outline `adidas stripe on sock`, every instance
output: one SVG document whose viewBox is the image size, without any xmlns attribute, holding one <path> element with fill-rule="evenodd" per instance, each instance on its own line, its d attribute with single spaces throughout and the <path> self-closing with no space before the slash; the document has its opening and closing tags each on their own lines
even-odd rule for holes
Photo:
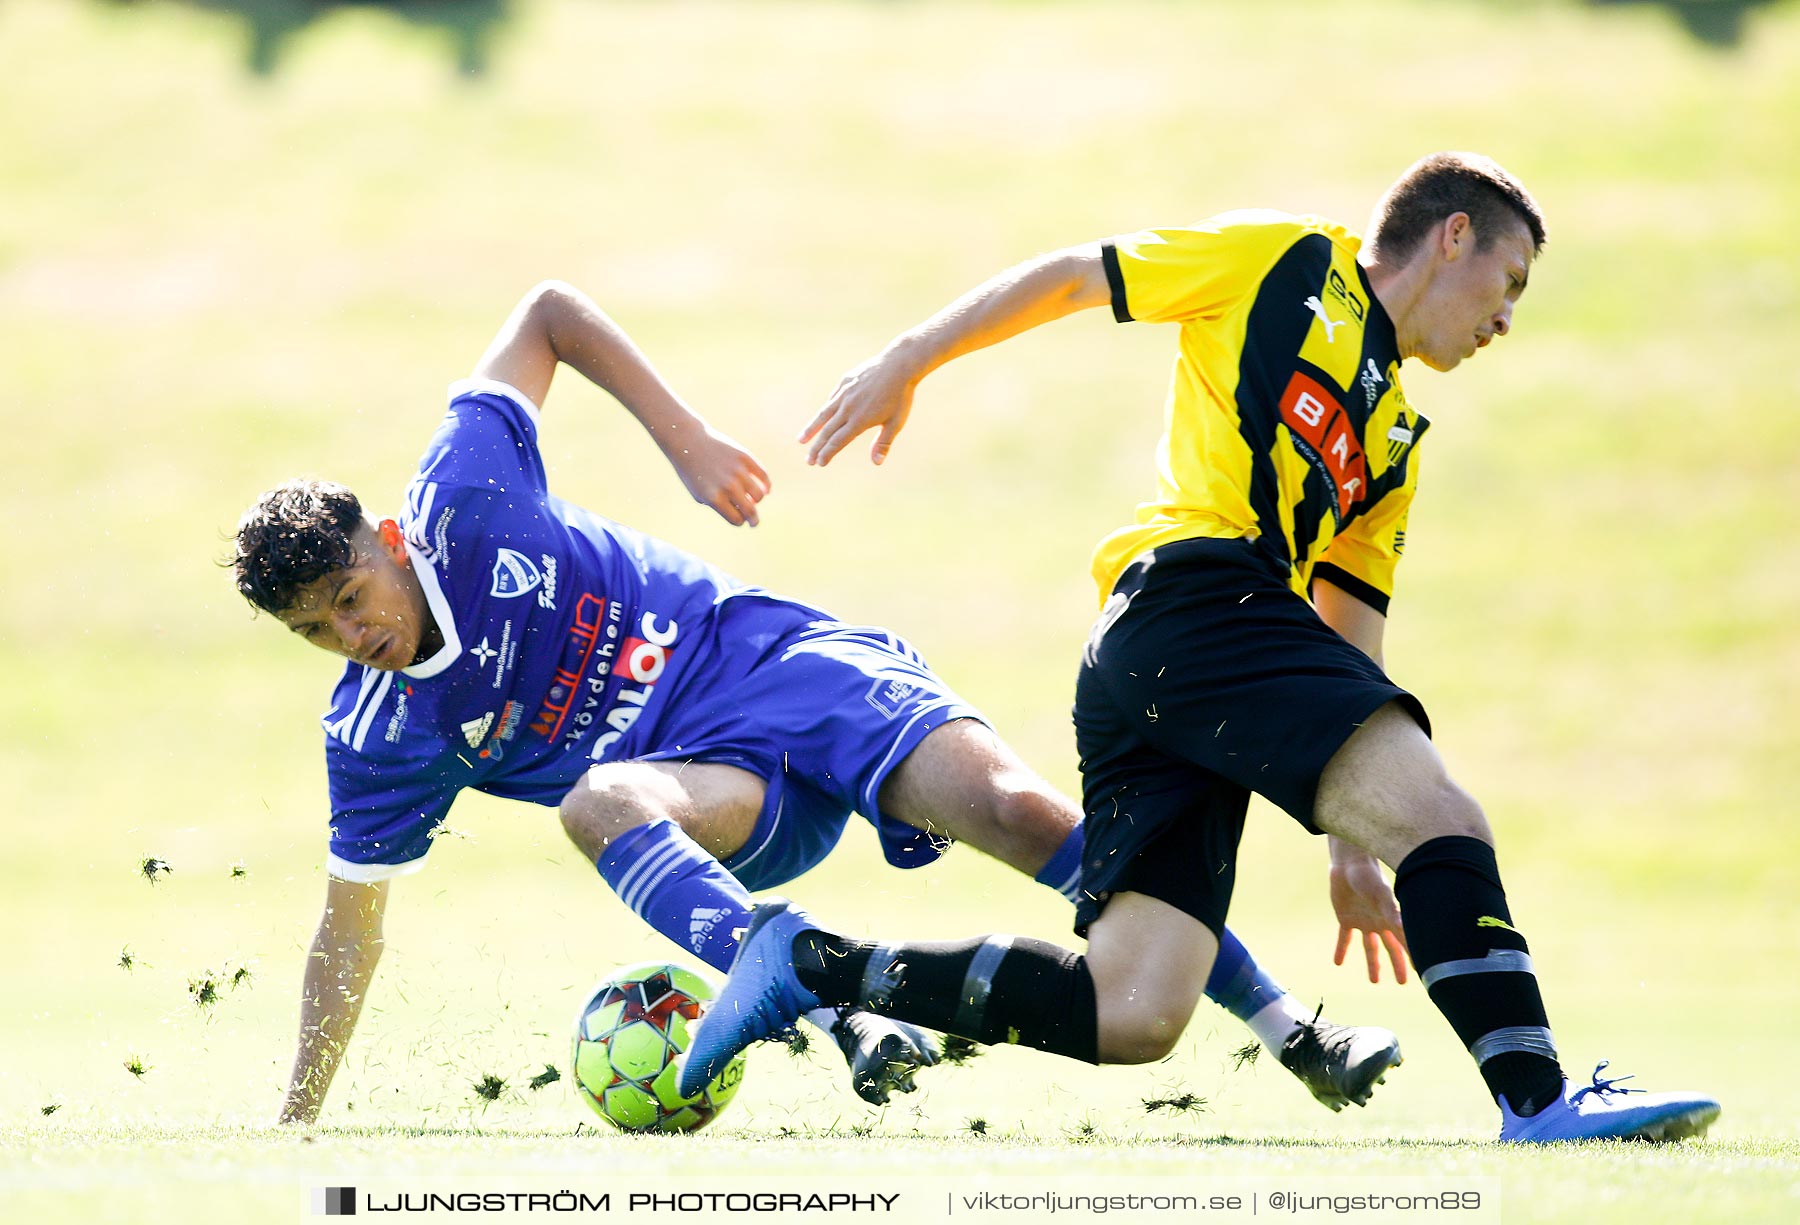
<svg viewBox="0 0 1800 1225">
<path fill-rule="evenodd" d="M 752 904 L 746 889 L 713 857 L 699 846 L 674 821 L 659 819 L 627 831 L 612 840 L 595 861 L 600 874 L 630 909 L 667 937 L 717 970 L 729 970 L 740 933 L 746 927 Z"/>
</svg>

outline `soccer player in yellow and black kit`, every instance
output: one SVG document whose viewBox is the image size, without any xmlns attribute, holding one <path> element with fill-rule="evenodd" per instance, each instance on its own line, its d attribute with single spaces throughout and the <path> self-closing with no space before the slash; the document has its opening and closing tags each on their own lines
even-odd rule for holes
<svg viewBox="0 0 1800 1225">
<path fill-rule="evenodd" d="M 1258 792 L 1330 842 L 1339 957 L 1360 928 L 1373 974 L 1381 944 L 1397 966 L 1408 951 L 1433 1000 L 1468 1048 L 1502 1111 L 1501 1140 L 1539 1142 L 1610 1136 L 1670 1140 L 1703 1132 L 1720 1109 L 1697 1094 L 1638 1094 L 1603 1080 L 1572 1089 L 1563 1075 L 1524 937 L 1512 922 L 1482 809 L 1445 774 L 1421 703 L 1386 677 L 1380 654 L 1426 423 L 1403 396 L 1398 371 L 1408 357 L 1446 372 L 1505 332 L 1546 234 L 1537 204 L 1505 170 L 1482 156 L 1440 153 L 1413 165 L 1376 207 L 1369 241 L 1318 217 L 1229 212 L 1190 228 L 1141 232 L 1040 257 L 978 287 L 850 373 L 801 437 L 821 465 L 876 425 L 875 463 L 884 460 L 924 376 L 951 359 L 1082 309 L 1110 303 L 1117 320 L 1179 323 L 1179 351 L 1157 458 L 1157 496 L 1094 554 L 1103 608 L 1083 655 L 1074 710 L 1083 777 L 1086 839 L 1076 930 L 1089 940 L 1085 957 L 1039 941 L 997 936 L 946 944 L 874 944 L 833 935 L 778 898 L 755 911 L 727 985 L 688 1052 L 684 1093 L 737 1050 L 821 1002 L 860 1006 L 983 1041 L 1008 1040 L 1091 1062 L 1141 1063 L 1164 1057 L 1185 1027 L 1219 947 L 1249 793 Z M 1391 893 L 1376 860 L 1396 871 Z"/>
</svg>

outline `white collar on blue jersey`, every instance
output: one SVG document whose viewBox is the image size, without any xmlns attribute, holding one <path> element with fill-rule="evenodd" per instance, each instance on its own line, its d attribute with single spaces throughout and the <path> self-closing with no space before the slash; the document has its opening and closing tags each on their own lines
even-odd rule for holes
<svg viewBox="0 0 1800 1225">
<path fill-rule="evenodd" d="M 441 649 L 424 662 L 402 669 L 405 675 L 417 679 L 428 679 L 441 673 L 461 656 L 463 649 L 448 600 L 443 593 L 434 567 L 408 541 L 406 545 L 412 565 L 444 642 Z"/>
<path fill-rule="evenodd" d="M 535 426 L 539 423 L 541 411 L 532 399 L 512 385 L 498 380 L 467 378 L 451 383 L 448 389 L 449 398 L 453 400 L 464 394 L 484 394 L 497 395 L 511 400 L 523 408 Z"/>
</svg>

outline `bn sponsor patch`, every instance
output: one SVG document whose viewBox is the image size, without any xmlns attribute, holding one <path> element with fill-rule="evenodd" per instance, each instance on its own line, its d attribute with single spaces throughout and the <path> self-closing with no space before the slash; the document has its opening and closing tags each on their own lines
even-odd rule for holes
<svg viewBox="0 0 1800 1225">
<path fill-rule="evenodd" d="M 1367 464 L 1349 416 L 1330 391 L 1304 373 L 1294 373 L 1280 401 L 1281 419 L 1290 431 L 1296 448 L 1316 469 L 1335 495 L 1331 507 L 1340 523 L 1368 488 Z"/>
</svg>

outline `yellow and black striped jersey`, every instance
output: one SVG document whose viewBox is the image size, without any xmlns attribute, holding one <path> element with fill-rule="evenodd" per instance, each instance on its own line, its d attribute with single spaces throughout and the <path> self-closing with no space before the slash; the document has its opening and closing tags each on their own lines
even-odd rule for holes
<svg viewBox="0 0 1800 1225">
<path fill-rule="evenodd" d="M 1399 358 L 1394 327 L 1357 262 L 1361 238 L 1328 220 L 1266 211 L 1224 213 L 1190 228 L 1142 231 L 1103 242 L 1102 255 L 1117 320 L 1180 323 L 1179 348 L 1157 456 L 1157 498 L 1139 506 L 1135 522 L 1103 539 L 1092 562 L 1102 602 L 1133 558 L 1160 545 L 1194 537 L 1259 538 L 1288 563 L 1294 590 L 1305 596 L 1314 577 L 1323 578 L 1385 613 L 1417 477 L 1416 446 L 1428 423 L 1407 405 L 1398 380 Z"/>
</svg>

